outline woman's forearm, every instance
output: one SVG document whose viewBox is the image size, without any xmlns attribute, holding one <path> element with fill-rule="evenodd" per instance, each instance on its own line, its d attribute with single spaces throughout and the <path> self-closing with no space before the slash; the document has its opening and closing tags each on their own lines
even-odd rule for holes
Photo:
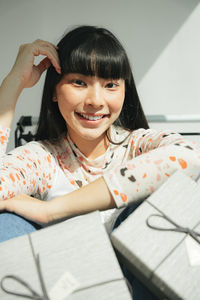
<svg viewBox="0 0 200 300">
<path fill-rule="evenodd" d="M 3 81 L 0 87 L 0 124 L 5 127 L 11 127 L 12 122 L 14 114 L 17 101 L 18 98 L 22 90 L 22 88 L 19 81 L 17 77 L 10 73 Z"/>
<path fill-rule="evenodd" d="M 69 217 L 86 213 L 97 210 L 105 210 L 117 207 L 114 200 L 102 176 L 93 182 L 69 194 L 55 198 L 49 203 L 50 211 L 49 209 L 50 222 Z"/>
</svg>

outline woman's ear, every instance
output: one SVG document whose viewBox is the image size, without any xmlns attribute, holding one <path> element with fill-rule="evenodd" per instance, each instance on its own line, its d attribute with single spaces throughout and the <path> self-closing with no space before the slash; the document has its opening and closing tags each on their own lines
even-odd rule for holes
<svg viewBox="0 0 200 300">
<path fill-rule="evenodd" d="M 53 100 L 52 98 L 53 102 L 57 102 L 57 96 L 55 95 L 53 95 Z"/>
</svg>

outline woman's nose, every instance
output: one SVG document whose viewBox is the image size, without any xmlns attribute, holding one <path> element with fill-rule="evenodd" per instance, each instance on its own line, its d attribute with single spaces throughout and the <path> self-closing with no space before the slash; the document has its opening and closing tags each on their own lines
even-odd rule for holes
<svg viewBox="0 0 200 300">
<path fill-rule="evenodd" d="M 104 102 L 103 88 L 99 86 L 92 86 L 94 87 L 90 87 L 87 94 L 85 101 L 86 105 L 90 105 L 94 107 L 98 107 L 103 106 Z"/>
</svg>

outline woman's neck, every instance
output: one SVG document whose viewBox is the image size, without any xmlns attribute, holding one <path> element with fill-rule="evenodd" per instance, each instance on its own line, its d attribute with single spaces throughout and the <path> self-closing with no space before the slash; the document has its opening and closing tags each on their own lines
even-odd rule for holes
<svg viewBox="0 0 200 300">
<path fill-rule="evenodd" d="M 80 138 L 76 140 L 75 140 L 70 137 L 73 142 L 78 148 L 83 155 L 89 159 L 93 160 L 100 156 L 104 154 L 109 146 L 109 142 L 105 134 L 104 136 L 94 140 L 86 140 L 88 141 L 83 140 Z"/>
</svg>

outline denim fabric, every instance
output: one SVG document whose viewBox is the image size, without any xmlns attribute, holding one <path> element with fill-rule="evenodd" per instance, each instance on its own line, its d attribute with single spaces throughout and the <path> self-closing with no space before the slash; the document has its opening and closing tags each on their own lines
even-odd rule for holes
<svg viewBox="0 0 200 300">
<path fill-rule="evenodd" d="M 122 271 L 125 277 L 129 282 L 132 288 L 132 298 L 135 300 L 158 300 L 158 298 L 154 295 L 143 285 L 141 281 L 140 281 L 136 278 L 133 275 L 126 267 L 123 263 L 119 261 Z M 113 228 L 113 230 L 119 226 L 142 202 L 143 201 L 135 203 L 133 205 L 128 207 L 122 211 L 122 212 L 118 217 Z"/>
<path fill-rule="evenodd" d="M 1 214 L 0 212 L 0 242 L 1 242 L 20 236 L 37 230 L 41 228 L 41 226 L 25 219 L 13 213 L 6 212 L 2 212 Z"/>
</svg>

